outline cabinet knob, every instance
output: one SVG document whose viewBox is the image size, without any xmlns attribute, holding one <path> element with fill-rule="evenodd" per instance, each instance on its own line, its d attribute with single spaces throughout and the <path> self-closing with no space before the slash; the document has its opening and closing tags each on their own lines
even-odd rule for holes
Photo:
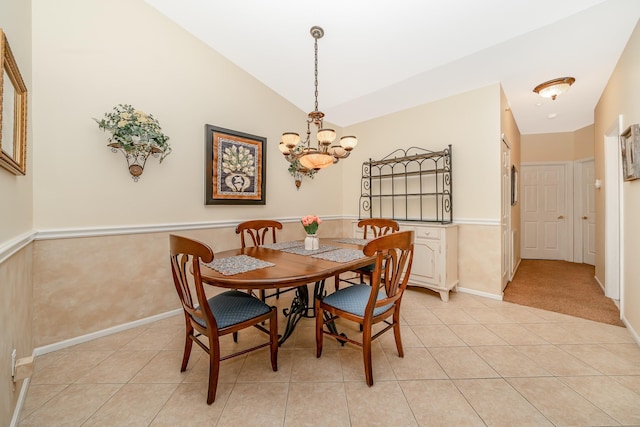
<svg viewBox="0 0 640 427">
<path fill-rule="evenodd" d="M 587 220 L 589 218 L 587 216 L 583 216 L 582 218 L 583 220 Z"/>
<path fill-rule="evenodd" d="M 564 219 L 564 217 L 565 216 L 561 215 L 560 216 L 559 215 L 557 219 L 559 219 L 557 220 Z"/>
</svg>

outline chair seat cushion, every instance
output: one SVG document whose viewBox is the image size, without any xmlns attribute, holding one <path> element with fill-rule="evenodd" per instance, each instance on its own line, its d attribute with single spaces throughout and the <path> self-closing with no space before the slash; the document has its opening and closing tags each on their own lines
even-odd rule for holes
<svg viewBox="0 0 640 427">
<path fill-rule="evenodd" d="M 219 329 L 234 325 L 267 313 L 272 309 L 268 305 L 256 298 L 246 293 L 235 290 L 231 290 L 219 294 L 208 299 L 208 302 Z M 205 323 L 204 319 L 195 318 L 196 322 L 205 327 Z"/>
<path fill-rule="evenodd" d="M 323 303 L 340 310 L 364 317 L 364 311 L 368 301 L 372 288 L 366 284 L 357 284 L 339 290 L 327 296 L 323 299 Z M 388 304 L 374 309 L 374 316 L 379 315 L 390 308 L 393 304 Z M 384 299 L 386 295 L 383 289 L 378 294 L 377 300 Z"/>
</svg>

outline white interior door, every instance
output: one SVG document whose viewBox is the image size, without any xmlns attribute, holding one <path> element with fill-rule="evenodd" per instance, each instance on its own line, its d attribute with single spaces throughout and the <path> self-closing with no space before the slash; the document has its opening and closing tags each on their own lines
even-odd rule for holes
<svg viewBox="0 0 640 427">
<path fill-rule="evenodd" d="M 521 174 L 522 202 L 521 212 L 522 218 L 522 258 L 563 260 L 567 260 L 567 214 L 565 165 L 560 164 L 552 165 L 523 165 Z"/>
<path fill-rule="evenodd" d="M 582 229 L 582 259 L 585 264 L 595 265 L 595 191 L 594 184 L 595 180 L 594 167 L 594 161 L 589 161 L 582 164 L 582 181 L 581 185 L 582 193 L 581 219 Z"/>
</svg>

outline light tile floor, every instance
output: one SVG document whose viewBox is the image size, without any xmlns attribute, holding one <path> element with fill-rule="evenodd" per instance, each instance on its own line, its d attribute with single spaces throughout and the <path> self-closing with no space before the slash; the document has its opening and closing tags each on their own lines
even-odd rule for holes
<svg viewBox="0 0 640 427">
<path fill-rule="evenodd" d="M 405 358 L 398 358 L 392 333 L 385 334 L 374 344 L 374 387 L 365 384 L 361 349 L 326 339 L 322 358 L 315 358 L 314 320 L 304 318 L 291 338 L 279 349 L 279 372 L 271 371 L 267 349 L 222 362 L 216 402 L 206 405 L 207 355 L 195 345 L 186 373 L 180 373 L 184 335 L 183 316 L 177 316 L 38 357 L 19 426 L 306 426 L 393 426 L 418 425 L 441 426 L 581 426 L 640 425 L 640 350 L 627 329 L 462 293 L 452 293 L 449 303 L 441 302 L 436 294 L 423 290 L 408 290 L 404 297 L 402 311 Z M 259 338 L 256 331 L 242 331 L 238 345 L 226 338 L 222 344 L 226 351 L 246 345 Z M 339 329 L 354 337 L 360 334 L 355 324 L 338 323 Z M 293 294 L 288 292 L 279 299 L 278 306 L 287 307 Z M 279 328 L 284 330 L 284 319 L 281 315 Z"/>
</svg>

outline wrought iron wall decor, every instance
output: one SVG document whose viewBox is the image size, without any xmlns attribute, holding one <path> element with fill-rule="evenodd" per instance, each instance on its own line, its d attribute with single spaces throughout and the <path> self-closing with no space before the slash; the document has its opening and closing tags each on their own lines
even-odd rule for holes
<svg viewBox="0 0 640 427">
<path fill-rule="evenodd" d="M 134 181 L 137 182 L 143 171 L 147 160 L 150 155 L 160 158 L 160 162 L 171 153 L 171 148 L 168 142 L 169 137 L 164 134 L 157 119 L 152 115 L 136 109 L 131 104 L 119 104 L 110 111 L 106 113 L 102 119 L 94 119 L 98 124 L 99 128 L 111 134 L 108 145 L 114 153 L 121 152 L 127 161 L 128 169 Z"/>
<path fill-rule="evenodd" d="M 407 221 L 436 222 L 444 224 L 451 223 L 453 218 L 452 193 L 452 160 L 451 156 L 452 146 L 448 145 L 444 150 L 432 151 L 417 147 L 396 150 L 379 160 L 370 160 L 362 164 L 361 191 L 359 213 L 360 219 L 375 217 Z"/>
</svg>

